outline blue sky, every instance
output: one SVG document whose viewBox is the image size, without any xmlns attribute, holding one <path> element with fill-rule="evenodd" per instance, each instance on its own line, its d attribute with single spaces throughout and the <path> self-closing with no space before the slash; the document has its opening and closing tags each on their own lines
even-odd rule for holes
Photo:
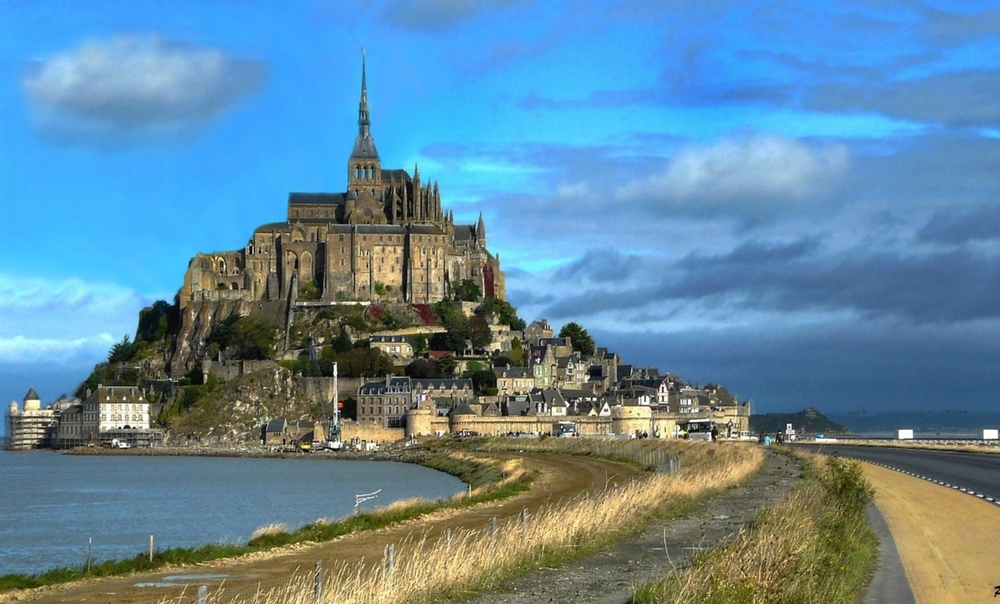
<svg viewBox="0 0 1000 604">
<path fill-rule="evenodd" d="M 762 411 L 797 410 L 809 405 L 832 411 L 994 409 L 1000 377 L 1000 9 L 988 2 L 587 2 L 400 0 L 344 2 L 70 2 L 2 0 L 0 6 L 0 247 L 0 398 L 19 400 L 32 384 L 47 401 L 72 390 L 115 341 L 134 332 L 138 310 L 158 298 L 172 299 L 195 252 L 240 248 L 258 224 L 283 219 L 289 191 L 340 191 L 356 126 L 361 47 L 366 47 L 372 130 L 385 167 L 405 167 L 440 182 L 444 205 L 468 222 L 485 213 L 491 249 L 500 254 L 508 276 L 508 297 L 527 319 L 576 320 L 634 364 L 652 364 L 695 382 L 723 382 Z"/>
</svg>

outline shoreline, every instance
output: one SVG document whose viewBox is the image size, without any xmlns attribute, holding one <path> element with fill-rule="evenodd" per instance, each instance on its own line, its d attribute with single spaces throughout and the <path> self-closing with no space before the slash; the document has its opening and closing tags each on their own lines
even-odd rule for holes
<svg viewBox="0 0 1000 604">
<path fill-rule="evenodd" d="M 339 451 L 296 452 L 284 451 L 270 451 L 258 448 L 224 447 L 186 447 L 164 446 L 165 447 L 145 448 L 117 449 L 98 447 L 79 447 L 55 452 L 67 455 L 88 456 L 141 456 L 192 457 L 268 458 L 277 459 L 321 459 L 377 461 L 396 461 L 406 463 L 418 463 L 429 456 L 426 450 L 416 449 L 392 449 L 380 451 L 366 452 L 345 450 Z"/>
</svg>

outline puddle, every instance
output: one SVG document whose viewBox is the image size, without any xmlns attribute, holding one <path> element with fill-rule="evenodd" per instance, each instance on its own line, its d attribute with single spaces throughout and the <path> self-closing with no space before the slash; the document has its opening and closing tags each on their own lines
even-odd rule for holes
<svg viewBox="0 0 1000 604">
<path fill-rule="evenodd" d="M 160 581 L 152 582 L 144 582 L 135 584 L 135 588 L 172 588 L 183 587 L 192 583 L 220 582 L 223 580 L 231 578 L 247 578 L 251 579 L 260 578 L 259 574 L 238 575 L 218 574 L 185 574 L 181 575 L 171 575 L 163 577 Z"/>
</svg>

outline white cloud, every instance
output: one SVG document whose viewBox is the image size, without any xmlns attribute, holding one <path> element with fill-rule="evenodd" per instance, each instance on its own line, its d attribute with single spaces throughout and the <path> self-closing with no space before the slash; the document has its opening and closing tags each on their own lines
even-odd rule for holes
<svg viewBox="0 0 1000 604">
<path fill-rule="evenodd" d="M 619 201 L 650 200 L 726 202 L 760 198 L 797 200 L 824 193 L 842 177 L 849 164 L 849 152 L 844 145 L 830 145 L 814 149 L 797 140 L 774 136 L 761 136 L 724 139 L 710 146 L 689 147 L 680 151 L 663 170 L 644 179 L 628 183 L 616 189 L 616 197 Z"/>
<path fill-rule="evenodd" d="M 105 358 L 112 345 L 119 340 L 106 332 L 91 337 L 68 340 L 29 338 L 18 336 L 7 338 L 0 337 L 0 364 L 16 364 L 21 365 L 44 364 L 76 365 L 82 363 L 93 363 Z"/>
<path fill-rule="evenodd" d="M 84 362 L 95 362 L 104 358 L 111 344 L 126 334 L 133 335 L 136 328 L 139 310 L 153 302 L 151 298 L 136 291 L 111 284 L 88 283 L 78 280 L 54 281 L 18 278 L 0 275 L 0 362 L 15 364 L 50 363 L 63 365 Z"/>
<path fill-rule="evenodd" d="M 40 126 L 49 129 L 96 131 L 107 130 L 130 132 L 137 130 L 175 128 L 196 123 L 216 115 L 243 96 L 256 90 L 263 82 L 264 70 L 259 62 L 233 59 L 217 48 L 174 45 L 157 35 L 124 35 L 105 40 L 93 40 L 72 51 L 58 54 L 35 65 L 23 80 L 24 89 L 33 103 Z"/>
</svg>

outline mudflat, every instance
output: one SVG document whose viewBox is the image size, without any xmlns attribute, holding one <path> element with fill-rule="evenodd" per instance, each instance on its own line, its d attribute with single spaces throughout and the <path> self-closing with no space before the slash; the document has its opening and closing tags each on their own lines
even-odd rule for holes
<svg viewBox="0 0 1000 604">
<path fill-rule="evenodd" d="M 1000 582 L 1000 506 L 957 491 L 897 472 L 863 462 L 864 473 L 876 490 L 875 503 L 890 528 L 917 604 L 996 602 L 995 596 Z"/>
</svg>

